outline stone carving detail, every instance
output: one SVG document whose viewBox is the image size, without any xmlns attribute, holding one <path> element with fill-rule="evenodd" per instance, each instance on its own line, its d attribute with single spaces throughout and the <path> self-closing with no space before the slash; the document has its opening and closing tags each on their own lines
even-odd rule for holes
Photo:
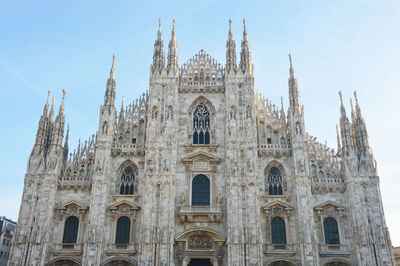
<svg viewBox="0 0 400 266">
<path fill-rule="evenodd" d="M 197 233 L 188 239 L 188 248 L 191 249 L 212 249 L 212 238 L 202 233 Z"/>
<path fill-rule="evenodd" d="M 202 87 L 203 91 L 205 86 L 206 90 L 212 90 L 223 91 L 224 79 L 224 74 L 223 67 L 207 54 L 202 50 L 197 54 L 185 64 L 181 67 L 179 82 L 180 80 L 180 91 L 182 92 L 197 91 L 197 87 Z"/>
</svg>

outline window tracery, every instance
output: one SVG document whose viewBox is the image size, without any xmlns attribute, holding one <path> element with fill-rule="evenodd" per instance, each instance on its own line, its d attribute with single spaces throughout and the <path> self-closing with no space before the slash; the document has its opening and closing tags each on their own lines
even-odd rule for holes
<svg viewBox="0 0 400 266">
<path fill-rule="evenodd" d="M 208 109 L 205 105 L 201 104 L 196 107 L 193 117 L 193 144 L 210 144 L 210 113 Z"/>
<path fill-rule="evenodd" d="M 118 183 L 117 188 L 119 188 L 119 193 L 122 195 L 133 195 L 135 191 L 135 172 L 132 166 L 127 166 L 121 171 L 120 178 L 120 179 Z"/>
<path fill-rule="evenodd" d="M 281 172 L 276 166 L 274 166 L 269 169 L 267 176 L 268 190 L 268 194 L 271 195 L 283 195 L 283 180 Z"/>
</svg>

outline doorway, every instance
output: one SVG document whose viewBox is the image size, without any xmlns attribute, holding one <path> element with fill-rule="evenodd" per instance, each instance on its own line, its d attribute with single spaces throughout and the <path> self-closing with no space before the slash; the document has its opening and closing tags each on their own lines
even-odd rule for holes
<svg viewBox="0 0 400 266">
<path fill-rule="evenodd" d="M 213 266 L 213 265 L 210 260 L 211 259 L 191 259 L 188 265 L 189 266 Z"/>
</svg>

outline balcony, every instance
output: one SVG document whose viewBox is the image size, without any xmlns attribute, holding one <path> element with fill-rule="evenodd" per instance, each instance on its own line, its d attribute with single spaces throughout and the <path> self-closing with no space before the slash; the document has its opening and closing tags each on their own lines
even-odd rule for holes
<svg viewBox="0 0 400 266">
<path fill-rule="evenodd" d="M 258 148 L 258 156 L 264 156 L 266 157 L 271 156 L 278 157 L 285 156 L 289 156 L 291 152 L 291 148 L 290 144 L 267 144 L 265 145 L 259 145 Z"/>
<path fill-rule="evenodd" d="M 115 156 L 119 155 L 134 156 L 144 156 L 145 154 L 145 147 L 144 145 L 136 144 L 121 144 L 113 143 L 112 148 L 112 155 Z"/>
<path fill-rule="evenodd" d="M 77 256 L 82 255 L 83 251 L 82 247 L 83 245 L 84 244 L 76 243 L 57 243 L 59 244 L 55 244 L 53 249 L 52 251 L 53 255 L 73 255 Z"/>
<path fill-rule="evenodd" d="M 204 222 L 207 223 L 217 223 L 221 222 L 221 221 L 223 214 L 220 204 L 216 206 L 181 206 L 178 214 L 180 218 L 182 223 Z"/>
<path fill-rule="evenodd" d="M 122 244 L 117 244 L 113 243 L 115 244 L 110 244 L 107 246 L 107 250 L 105 252 L 106 255 L 110 256 L 119 255 L 132 256 L 136 255 L 137 251 L 137 245 L 136 243 Z"/>
<path fill-rule="evenodd" d="M 296 246 L 293 244 L 266 244 L 265 246 L 264 253 L 268 256 L 278 256 L 276 255 L 283 256 L 292 256 L 296 255 Z"/>
<path fill-rule="evenodd" d="M 348 245 L 324 244 L 319 244 L 319 252 L 320 256 L 349 256 L 350 254 L 349 247 Z"/>
</svg>

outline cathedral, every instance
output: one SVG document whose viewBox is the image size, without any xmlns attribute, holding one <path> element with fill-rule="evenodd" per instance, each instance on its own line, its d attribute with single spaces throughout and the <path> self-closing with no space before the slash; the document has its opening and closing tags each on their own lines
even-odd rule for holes
<svg viewBox="0 0 400 266">
<path fill-rule="evenodd" d="M 333 149 L 320 142 L 308 132 L 304 118 L 305 109 L 300 100 L 300 92 L 290 54 L 289 59 L 288 96 L 289 107 L 284 108 L 283 103 L 273 104 L 254 89 L 254 74 L 245 19 L 238 61 L 230 20 L 226 49 L 226 63 L 220 64 L 202 49 L 182 65 L 178 65 L 178 48 L 174 21 L 166 57 L 160 22 L 155 43 L 148 90 L 132 103 L 122 103 L 120 112 L 115 106 L 117 88 L 115 74 L 115 54 L 105 90 L 104 101 L 99 110 L 99 122 L 95 134 L 71 152 L 68 145 L 69 127 L 65 125 L 64 106 L 65 91 L 57 114 L 49 94 L 39 122 L 34 146 L 28 160 L 17 227 L 13 240 L 9 265 L 56 266 L 66 265 L 103 266 L 131 265 L 184 266 L 208 265 L 255 266 L 375 266 L 394 265 L 392 248 L 383 210 L 376 162 L 369 144 L 367 129 L 356 94 L 347 112 L 340 92 L 340 116 L 337 129 L 337 148 Z"/>
</svg>

